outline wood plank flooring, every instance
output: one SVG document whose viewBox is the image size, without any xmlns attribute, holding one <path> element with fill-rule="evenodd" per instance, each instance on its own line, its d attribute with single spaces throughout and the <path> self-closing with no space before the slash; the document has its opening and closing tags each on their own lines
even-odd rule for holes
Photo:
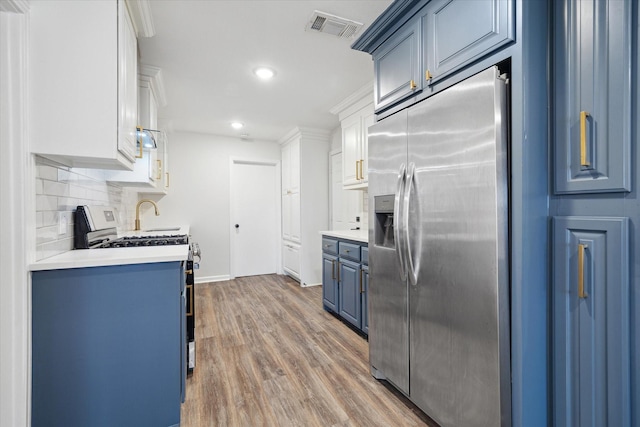
<svg viewBox="0 0 640 427">
<path fill-rule="evenodd" d="M 434 426 L 428 418 L 403 397 L 372 377 L 369 372 L 367 341 L 322 309 L 322 287 L 301 288 L 298 283 L 285 276 L 269 275 L 241 278 L 231 281 L 196 285 L 196 370 L 187 380 L 187 398 L 182 407 L 182 427 L 220 426 Z"/>
</svg>

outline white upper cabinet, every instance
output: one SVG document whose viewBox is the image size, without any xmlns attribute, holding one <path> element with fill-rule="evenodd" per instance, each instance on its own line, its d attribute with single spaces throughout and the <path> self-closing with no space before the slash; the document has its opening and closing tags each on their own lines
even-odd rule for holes
<svg viewBox="0 0 640 427">
<path fill-rule="evenodd" d="M 375 122 L 373 101 L 372 86 L 368 85 L 353 94 L 331 110 L 331 112 L 338 115 L 341 122 L 342 138 L 342 151 L 343 189 L 363 189 L 368 187 L 368 127 Z"/>
<path fill-rule="evenodd" d="M 137 88 L 137 43 L 136 36 L 124 0 L 102 1 L 32 2 L 30 6 L 30 87 L 29 94 L 30 116 L 30 137 L 32 152 L 69 166 L 111 169 L 133 169 L 136 154 Z"/>
</svg>

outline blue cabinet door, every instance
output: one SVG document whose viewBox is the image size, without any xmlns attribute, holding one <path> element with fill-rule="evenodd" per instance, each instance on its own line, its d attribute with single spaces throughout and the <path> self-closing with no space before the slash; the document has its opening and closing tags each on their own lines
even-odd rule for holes
<svg viewBox="0 0 640 427">
<path fill-rule="evenodd" d="M 515 33 L 513 0 L 436 0 L 429 3 L 422 14 L 423 26 L 423 44 L 425 68 L 425 78 L 428 84 L 434 83 L 444 78 L 464 66 L 494 51 L 500 47 L 515 40 Z"/>
<path fill-rule="evenodd" d="M 401 30 L 394 34 L 373 52 L 374 70 L 374 104 L 376 111 L 385 108 L 418 92 L 422 89 L 421 32 L 421 22 L 418 18 L 404 26 Z"/>
<path fill-rule="evenodd" d="M 361 329 L 361 289 L 360 264 L 340 259 L 339 268 L 340 272 L 339 276 L 340 284 L 339 288 L 340 298 L 340 307 L 339 314 L 347 321 L 356 327 Z"/>
<path fill-rule="evenodd" d="M 337 281 L 338 267 L 338 257 L 324 253 L 322 258 L 323 265 L 322 274 L 323 296 L 323 303 L 325 307 L 337 313 L 339 309 L 338 280 Z"/>
<path fill-rule="evenodd" d="M 183 274 L 180 261 L 107 267 L 98 267 L 34 272 L 32 283 L 32 403 L 31 414 L 33 426 L 161 426 L 178 425 L 180 421 L 181 377 L 185 365 L 181 362 L 182 344 L 181 317 Z"/>
<path fill-rule="evenodd" d="M 632 21 L 633 0 L 603 0 L 591 1 L 559 0 L 553 2 L 554 10 L 555 53 L 554 58 L 554 110 L 555 194 L 580 193 L 626 192 L 631 191 L 631 149 L 632 127 L 638 120 L 632 114 L 632 85 L 631 81 L 633 28 Z"/>
<path fill-rule="evenodd" d="M 361 272 L 362 270 L 362 279 L 361 284 L 362 288 L 361 301 L 362 301 L 361 306 L 362 331 L 368 335 L 369 320 L 368 315 L 369 315 L 368 304 L 369 271 L 367 266 L 363 266 Z"/>
<path fill-rule="evenodd" d="M 572 427 L 631 426 L 630 391 L 629 286 L 628 219 L 615 217 L 555 217 L 553 221 L 553 280 L 552 287 L 553 309 L 553 409 L 554 425 Z"/>
</svg>

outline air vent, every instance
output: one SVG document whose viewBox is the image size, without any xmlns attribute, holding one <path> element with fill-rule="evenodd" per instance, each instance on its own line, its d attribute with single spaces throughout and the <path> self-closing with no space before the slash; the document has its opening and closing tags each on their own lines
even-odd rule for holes
<svg viewBox="0 0 640 427">
<path fill-rule="evenodd" d="M 341 38 L 351 38 L 364 24 L 316 10 L 311 17 L 306 28 L 307 31 L 316 31 L 332 35 Z"/>
</svg>

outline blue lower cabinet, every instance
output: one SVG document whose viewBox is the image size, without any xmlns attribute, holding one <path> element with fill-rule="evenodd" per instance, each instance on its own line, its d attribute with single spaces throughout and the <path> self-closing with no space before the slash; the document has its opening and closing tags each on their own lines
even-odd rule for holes
<svg viewBox="0 0 640 427">
<path fill-rule="evenodd" d="M 340 298 L 340 307 L 339 314 L 347 321 L 357 328 L 361 328 L 361 287 L 360 264 L 340 259 L 340 272 L 339 276 L 340 284 L 339 292 Z"/>
<path fill-rule="evenodd" d="M 368 335 L 368 315 L 367 304 L 368 276 L 368 249 L 366 243 L 323 236 L 323 305 L 325 309 L 332 312 L 364 333 Z"/>
<path fill-rule="evenodd" d="M 630 382 L 629 287 L 628 219 L 621 217 L 553 217 L 553 269 L 553 357 L 554 425 L 572 427 L 631 426 Z"/>
<path fill-rule="evenodd" d="M 325 307 L 335 312 L 338 312 L 338 302 L 339 302 L 337 273 L 338 261 L 338 257 L 324 253 L 322 261 L 323 263 L 322 273 L 323 295 L 323 303 Z"/>
<path fill-rule="evenodd" d="M 179 261 L 132 265 L 56 270 L 34 272 L 32 278 L 32 426 L 179 426 L 183 367 L 181 361 L 183 351 L 181 314 L 182 310 L 183 268 Z"/>
</svg>

